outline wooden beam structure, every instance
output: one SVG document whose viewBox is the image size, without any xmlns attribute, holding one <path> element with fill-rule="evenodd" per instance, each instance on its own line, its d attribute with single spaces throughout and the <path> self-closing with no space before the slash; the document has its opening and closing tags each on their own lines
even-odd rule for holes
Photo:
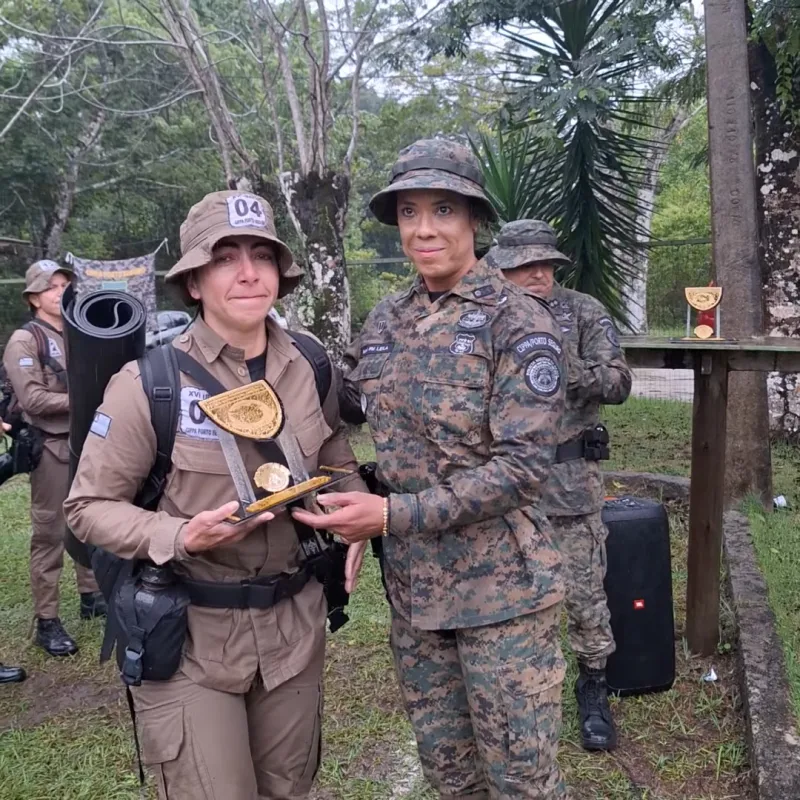
<svg viewBox="0 0 800 800">
<path fill-rule="evenodd" d="M 728 396 L 728 376 L 730 372 L 800 372 L 800 341 L 782 338 L 755 338 L 736 341 L 634 337 L 622 336 L 621 341 L 629 367 L 638 368 L 691 369 L 694 373 L 694 391 L 692 429 L 686 634 L 690 651 L 700 655 L 714 654 L 719 639 L 720 564 L 721 560 L 724 502 Z"/>
</svg>

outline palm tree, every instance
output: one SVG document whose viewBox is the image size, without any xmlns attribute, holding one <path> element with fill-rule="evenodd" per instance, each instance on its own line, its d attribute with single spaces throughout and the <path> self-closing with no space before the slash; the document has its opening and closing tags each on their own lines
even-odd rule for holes
<svg viewBox="0 0 800 800">
<path fill-rule="evenodd" d="M 531 3 L 524 26 L 501 23 L 500 31 L 508 42 L 506 83 L 512 94 L 504 127 L 493 141 L 484 135 L 474 145 L 483 164 L 489 194 L 502 220 L 531 217 L 548 220 L 559 233 L 560 245 L 573 261 L 558 277 L 564 285 L 596 296 L 623 325 L 628 325 L 627 296 L 636 273 L 642 238 L 649 237 L 638 221 L 642 206 L 641 191 L 647 176 L 647 163 L 658 149 L 650 113 L 656 101 L 642 90 L 642 77 L 650 68 L 672 66 L 656 35 L 659 12 L 647 10 L 641 0 L 574 0 L 556 3 Z"/>
</svg>

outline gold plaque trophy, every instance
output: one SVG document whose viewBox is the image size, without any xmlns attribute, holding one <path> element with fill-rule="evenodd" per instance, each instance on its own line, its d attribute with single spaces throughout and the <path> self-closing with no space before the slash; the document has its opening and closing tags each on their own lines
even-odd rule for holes
<svg viewBox="0 0 800 800">
<path fill-rule="evenodd" d="M 687 304 L 686 327 L 686 339 L 717 340 L 721 338 L 720 331 L 720 302 L 722 298 L 722 287 L 712 286 L 705 287 L 685 287 L 685 294 Z M 692 308 L 698 312 L 697 326 L 692 330 L 691 326 Z M 713 319 L 711 314 L 713 309 Z"/>
<path fill-rule="evenodd" d="M 279 398 L 271 386 L 263 379 L 250 384 L 215 395 L 199 402 L 199 407 L 218 428 L 219 441 L 238 496 L 240 511 L 230 521 L 239 522 L 264 511 L 274 511 L 334 484 L 354 474 L 352 470 L 321 466 L 313 476 L 307 472 L 296 439 L 286 425 L 287 421 Z M 267 494 L 258 499 L 240 452 L 236 437 L 258 441 L 275 441 L 286 461 L 286 465 L 276 462 L 265 463 L 258 468 L 253 476 L 255 484 Z"/>
</svg>

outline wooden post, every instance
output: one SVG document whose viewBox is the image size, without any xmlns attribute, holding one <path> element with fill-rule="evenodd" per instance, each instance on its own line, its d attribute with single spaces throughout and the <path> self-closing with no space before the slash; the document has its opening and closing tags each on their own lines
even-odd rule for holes
<svg viewBox="0 0 800 800">
<path fill-rule="evenodd" d="M 694 386 L 689 524 L 688 569 L 686 613 L 686 632 L 689 648 L 694 654 L 709 655 L 714 653 L 719 638 L 720 571 L 725 483 L 725 463 L 727 423 L 728 357 L 726 352 L 696 353 Z"/>
<path fill-rule="evenodd" d="M 759 242 L 748 64 L 746 18 L 747 8 L 745 0 L 705 0 L 705 18 L 708 94 L 708 113 L 713 252 L 716 282 L 723 287 L 721 326 L 724 336 L 742 339 L 763 334 L 762 275 L 758 252 Z M 771 463 L 766 375 L 756 373 L 737 373 L 730 378 L 730 401 L 731 435 L 728 442 L 726 501 L 731 502 L 750 492 L 758 493 L 767 507 L 772 508 Z"/>
</svg>

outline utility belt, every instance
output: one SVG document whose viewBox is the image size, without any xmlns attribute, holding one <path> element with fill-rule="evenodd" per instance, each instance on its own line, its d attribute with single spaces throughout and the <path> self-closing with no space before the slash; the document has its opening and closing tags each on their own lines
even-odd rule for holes
<svg viewBox="0 0 800 800">
<path fill-rule="evenodd" d="M 556 450 L 555 463 L 563 463 L 569 461 L 583 459 L 589 461 L 598 461 L 610 459 L 609 432 L 603 424 L 597 424 L 570 440 L 557 446 Z"/>
<path fill-rule="evenodd" d="M 109 659 L 115 643 L 117 660 L 123 682 L 127 685 L 139 686 L 142 680 L 164 681 L 170 679 L 179 668 L 188 626 L 187 617 L 189 605 L 209 608 L 268 609 L 300 593 L 313 577 L 322 584 L 328 608 L 327 619 L 332 633 L 349 621 L 344 609 L 349 601 L 344 578 L 347 546 L 334 541 L 326 541 L 327 547 L 321 548 L 313 530 L 295 521 L 296 530 L 305 558 L 296 572 L 250 578 L 237 582 L 200 581 L 176 575 L 170 565 L 157 566 L 147 562 L 127 562 L 115 569 L 110 565 L 123 561 L 97 549 L 92 556 L 92 565 L 101 590 L 109 603 L 109 619 L 101 653 L 101 661 Z"/>
</svg>

